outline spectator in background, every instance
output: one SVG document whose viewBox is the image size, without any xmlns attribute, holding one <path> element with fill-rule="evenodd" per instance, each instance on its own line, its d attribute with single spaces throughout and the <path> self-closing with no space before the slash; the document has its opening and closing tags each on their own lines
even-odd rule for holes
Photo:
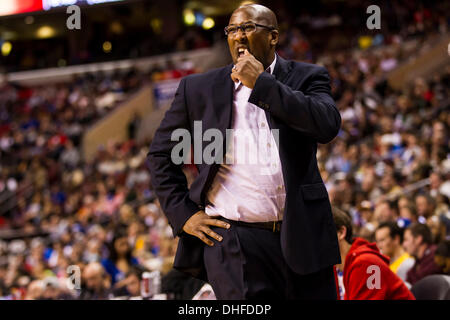
<svg viewBox="0 0 450 320">
<path fill-rule="evenodd" d="M 131 266 L 138 264 L 138 262 L 136 258 L 132 256 L 132 249 L 128 241 L 128 235 L 127 230 L 123 229 L 119 229 L 114 232 L 114 236 L 111 242 L 110 247 L 109 258 L 103 259 L 102 264 L 106 271 L 111 277 L 111 285 L 115 287 L 116 283 L 118 287 L 123 285 L 118 282 L 125 279 L 125 275 L 129 272 Z"/>
<path fill-rule="evenodd" d="M 138 112 L 135 112 L 135 114 L 133 116 L 130 120 L 127 127 L 128 139 L 129 140 L 135 140 L 137 135 L 137 131 L 141 122 L 141 118 Z"/>
<path fill-rule="evenodd" d="M 403 238 L 403 231 L 395 222 L 387 222 L 380 224 L 375 233 L 376 243 L 382 254 L 387 255 L 390 259 L 390 269 L 405 282 L 407 273 L 414 264 L 414 259 L 406 252 L 404 250 L 402 246 Z"/>
<path fill-rule="evenodd" d="M 68 300 L 73 298 L 71 294 L 68 292 L 68 288 L 67 288 L 55 277 L 47 277 L 43 282 L 43 286 L 44 288 L 42 294 L 42 299 L 51 300 Z"/>
<path fill-rule="evenodd" d="M 34 280 L 29 283 L 29 284 L 27 288 L 27 292 L 25 298 L 25 300 L 37 300 L 42 298 L 44 290 L 44 282 L 41 280 Z"/>
<path fill-rule="evenodd" d="M 101 264 L 97 262 L 91 262 L 84 268 L 82 276 L 82 286 L 81 293 L 79 297 L 80 300 L 101 300 L 108 299 L 108 295 L 110 291 L 110 285 L 104 270 Z"/>
<path fill-rule="evenodd" d="M 418 194 L 415 198 L 415 200 L 417 211 L 418 216 L 427 219 L 433 215 L 434 207 L 435 209 L 435 204 L 433 199 L 431 196 L 423 194 Z"/>
<path fill-rule="evenodd" d="M 432 244 L 436 244 L 436 245 L 445 240 L 446 232 L 446 228 L 444 224 L 442 222 L 439 216 L 435 214 L 431 216 L 427 219 L 426 224 L 429 228 L 431 232 L 432 238 Z"/>
<path fill-rule="evenodd" d="M 336 267 L 342 271 L 342 279 L 344 295 L 344 300 L 416 300 L 403 282 L 389 267 L 389 258 L 380 253 L 375 243 L 370 243 L 364 239 L 358 238 L 353 239 L 352 222 L 350 216 L 345 212 L 335 207 L 333 209 L 333 216 L 337 232 L 342 263 Z M 369 278 L 373 274 L 375 278 L 371 283 Z M 374 287 L 369 288 L 369 284 L 373 285 Z M 373 270 L 373 266 L 378 267 Z"/>
<path fill-rule="evenodd" d="M 444 274 L 450 275 L 450 240 L 446 240 L 438 244 L 435 254 L 435 262 L 438 266 L 442 268 Z"/>
<path fill-rule="evenodd" d="M 140 296 L 141 292 L 141 285 L 142 271 L 136 268 L 132 268 L 128 273 L 126 277 L 126 285 L 125 283 L 126 290 L 129 296 L 133 297 Z"/>
<path fill-rule="evenodd" d="M 429 275 L 442 273 L 442 269 L 435 262 L 434 258 L 436 249 L 436 245 L 432 245 L 432 235 L 428 226 L 420 223 L 414 223 L 405 230 L 403 245 L 407 252 L 416 259 L 414 266 L 407 272 L 407 282 L 413 285 L 421 279 Z"/>
<path fill-rule="evenodd" d="M 399 218 L 403 220 L 409 224 L 412 223 L 417 222 L 417 212 L 414 205 L 411 204 L 407 204 L 407 205 L 400 208 L 399 209 Z"/>
<path fill-rule="evenodd" d="M 132 266 L 125 276 L 125 279 L 121 282 L 121 286 L 117 288 L 113 291 L 114 296 L 119 297 L 117 296 L 137 297 L 141 295 L 141 282 L 143 270 L 135 266 Z"/>
<path fill-rule="evenodd" d="M 62 162 L 66 169 L 72 170 L 76 168 L 80 162 L 81 160 L 81 156 L 79 150 L 76 148 L 71 140 L 67 140 L 67 142 L 65 146 L 64 145 L 64 150 L 61 154 L 60 161 Z"/>
<path fill-rule="evenodd" d="M 384 200 L 376 204 L 375 211 L 374 216 L 375 214 L 375 218 L 379 223 L 390 222 L 395 222 L 398 217 L 397 214 L 396 210 L 395 205 L 392 201 Z"/>
</svg>

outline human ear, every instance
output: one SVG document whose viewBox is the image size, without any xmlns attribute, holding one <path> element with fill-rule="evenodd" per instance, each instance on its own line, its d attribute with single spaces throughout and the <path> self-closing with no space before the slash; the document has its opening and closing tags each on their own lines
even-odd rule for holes
<svg viewBox="0 0 450 320">
<path fill-rule="evenodd" d="M 345 226 L 341 226 L 341 228 L 337 231 L 338 239 L 338 240 L 342 240 L 345 239 L 347 231 L 347 230 Z"/>
<path fill-rule="evenodd" d="M 273 46 L 277 45 L 279 38 L 279 34 L 277 30 L 272 30 L 270 34 L 271 34 L 270 44 Z"/>
</svg>

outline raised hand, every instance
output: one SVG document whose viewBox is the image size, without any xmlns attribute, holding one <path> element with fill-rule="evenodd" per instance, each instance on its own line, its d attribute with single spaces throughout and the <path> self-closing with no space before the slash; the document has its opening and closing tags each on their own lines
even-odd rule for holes
<svg viewBox="0 0 450 320">
<path fill-rule="evenodd" d="M 254 86 L 258 77 L 264 70 L 262 63 L 255 58 L 246 48 L 244 54 L 238 58 L 235 66 L 233 67 L 231 75 L 232 80 L 235 82 L 241 81 L 243 85 L 249 88 L 253 89 Z"/>
</svg>

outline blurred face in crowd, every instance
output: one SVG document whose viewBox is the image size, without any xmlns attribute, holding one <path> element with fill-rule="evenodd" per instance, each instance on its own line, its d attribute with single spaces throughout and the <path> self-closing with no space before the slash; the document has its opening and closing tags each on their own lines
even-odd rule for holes
<svg viewBox="0 0 450 320">
<path fill-rule="evenodd" d="M 431 209 L 427 199 L 425 196 L 421 195 L 420 195 L 416 197 L 416 206 L 418 215 L 427 217 L 431 214 L 430 209 Z"/>
<path fill-rule="evenodd" d="M 381 120 L 380 125 L 381 123 L 381 129 L 383 133 L 389 133 L 393 131 L 393 122 L 392 118 L 388 117 L 383 117 Z"/>
<path fill-rule="evenodd" d="M 26 300 L 35 300 L 41 298 L 43 294 L 44 290 L 43 284 L 41 280 L 33 280 L 28 286 L 27 291 Z"/>
<path fill-rule="evenodd" d="M 420 236 L 414 237 L 411 231 L 407 229 L 406 228 L 404 235 L 403 246 L 406 252 L 410 255 L 416 257 L 418 256 L 419 249 L 421 244 L 422 244 L 422 237 Z"/>
<path fill-rule="evenodd" d="M 398 201 L 398 208 L 401 209 L 404 207 L 407 207 L 409 205 L 409 201 L 408 198 L 404 197 L 400 197 Z"/>
<path fill-rule="evenodd" d="M 399 216 L 404 219 L 406 219 L 412 222 L 414 222 L 416 221 L 416 217 L 413 212 L 411 208 L 408 206 L 404 206 L 406 207 L 401 207 L 399 210 Z"/>
<path fill-rule="evenodd" d="M 395 182 L 393 177 L 391 174 L 387 174 L 382 178 L 381 183 L 381 185 L 383 189 L 385 192 L 389 192 L 394 186 L 394 182 Z"/>
<path fill-rule="evenodd" d="M 375 174 L 372 172 L 368 172 L 368 173 L 364 175 L 362 182 L 361 187 L 364 192 L 369 192 L 373 187 L 375 183 L 376 177 L 375 179 Z"/>
<path fill-rule="evenodd" d="M 430 229 L 433 239 L 433 241 L 438 242 L 440 242 L 441 238 L 443 238 L 443 234 L 445 237 L 445 229 L 442 233 L 443 229 L 442 226 L 439 220 L 438 216 L 434 215 L 434 216 L 429 217 L 426 222 L 427 225 Z"/>
<path fill-rule="evenodd" d="M 52 285 L 47 285 L 43 292 L 42 297 L 45 299 L 57 299 L 60 293 L 60 289 Z"/>
<path fill-rule="evenodd" d="M 434 259 L 436 264 L 437 265 L 441 267 L 444 273 L 449 274 L 450 272 L 450 257 L 443 256 L 436 254 Z"/>
<path fill-rule="evenodd" d="M 130 274 L 127 278 L 126 280 L 127 284 L 126 283 L 126 288 L 130 295 L 131 296 L 139 296 L 140 294 L 140 280 L 136 274 Z"/>
<path fill-rule="evenodd" d="M 441 122 L 435 122 L 433 125 L 433 130 L 432 139 L 433 143 L 438 144 L 445 142 L 446 137 L 445 128 L 444 124 Z"/>
<path fill-rule="evenodd" d="M 440 175 L 434 172 L 430 174 L 430 185 L 431 189 L 438 189 L 440 186 L 442 182 L 441 177 L 440 179 Z"/>
<path fill-rule="evenodd" d="M 373 215 L 373 211 L 369 208 L 362 208 L 361 211 L 361 217 L 365 222 L 369 222 L 372 221 Z"/>
<path fill-rule="evenodd" d="M 117 253 L 117 255 L 122 257 L 125 256 L 129 249 L 128 237 L 122 237 L 115 240 L 114 247 Z"/>
<path fill-rule="evenodd" d="M 103 287 L 103 273 L 104 275 L 103 267 L 98 263 L 91 263 L 85 267 L 84 273 L 83 275 L 86 282 L 86 285 L 88 289 L 95 291 L 100 291 Z"/>
<path fill-rule="evenodd" d="M 230 53 L 234 64 L 236 64 L 239 56 L 239 51 L 237 50 L 241 47 L 245 48 L 266 68 L 270 65 L 274 58 L 275 47 L 278 42 L 278 31 L 274 30 L 271 31 L 265 28 L 257 27 L 255 31 L 249 34 L 244 33 L 240 29 L 235 35 L 229 34 L 227 37 Z M 238 8 L 234 11 L 229 21 L 229 25 L 239 26 L 245 23 L 250 22 L 270 27 L 277 27 L 275 15 L 269 9 L 259 5 L 249 5 Z"/>
<path fill-rule="evenodd" d="M 387 202 L 381 202 L 376 205 L 375 212 L 375 217 L 377 221 L 381 223 L 395 220 L 395 214 L 393 210 L 392 210 Z"/>
<path fill-rule="evenodd" d="M 396 248 L 398 247 L 399 243 L 398 239 L 393 239 L 390 235 L 390 229 L 387 227 L 385 227 L 380 229 L 376 230 L 375 235 L 376 243 L 382 254 L 384 254 L 390 257 L 393 257 L 395 253 Z"/>
<path fill-rule="evenodd" d="M 409 107 L 410 104 L 407 96 L 403 95 L 397 99 L 397 103 L 400 109 L 400 112 L 404 113 L 408 111 Z"/>
</svg>

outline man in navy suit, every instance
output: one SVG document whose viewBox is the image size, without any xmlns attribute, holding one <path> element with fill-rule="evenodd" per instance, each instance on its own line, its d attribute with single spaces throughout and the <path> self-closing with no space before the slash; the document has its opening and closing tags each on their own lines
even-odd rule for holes
<svg viewBox="0 0 450 320">
<path fill-rule="evenodd" d="M 340 254 L 328 194 L 319 172 L 316 159 L 317 143 L 329 143 L 339 132 L 341 117 L 330 94 L 330 78 L 325 68 L 310 64 L 284 60 L 274 52 L 279 38 L 276 16 L 270 9 L 260 5 L 245 5 L 234 11 L 225 30 L 233 64 L 201 74 L 187 76 L 181 80 L 173 102 L 155 134 L 147 159 L 153 186 L 175 235 L 180 237 L 174 267 L 210 283 L 219 299 L 246 299 L 269 298 L 302 299 L 337 299 L 333 266 L 340 263 Z M 175 130 L 182 129 L 194 134 L 192 139 L 200 140 L 194 131 L 196 121 L 201 121 L 202 134 L 210 129 L 217 129 L 224 138 L 230 129 L 246 133 L 247 141 L 261 148 L 260 137 L 270 131 L 267 141 L 258 153 L 264 161 L 236 163 L 236 155 L 249 147 L 239 149 L 225 141 L 220 143 L 224 156 L 214 163 L 196 162 L 198 174 L 189 189 L 180 164 L 173 161 L 172 150 L 177 144 L 172 135 Z M 203 151 L 208 144 L 207 139 L 191 142 L 201 144 Z"/>
</svg>

